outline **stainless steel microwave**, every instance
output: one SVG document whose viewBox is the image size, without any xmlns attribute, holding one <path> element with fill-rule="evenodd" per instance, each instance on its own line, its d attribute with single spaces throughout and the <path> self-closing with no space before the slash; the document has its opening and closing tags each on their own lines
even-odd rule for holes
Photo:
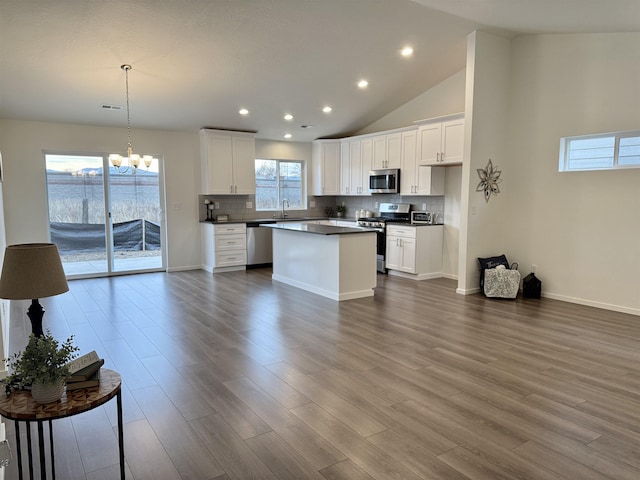
<svg viewBox="0 0 640 480">
<path fill-rule="evenodd" d="M 385 169 L 383 170 L 373 170 L 369 172 L 369 193 L 399 193 L 400 185 L 400 169 Z"/>
</svg>

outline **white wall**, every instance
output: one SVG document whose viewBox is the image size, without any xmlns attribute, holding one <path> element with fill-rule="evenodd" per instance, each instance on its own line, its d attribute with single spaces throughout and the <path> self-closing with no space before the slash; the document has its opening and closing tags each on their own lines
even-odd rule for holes
<svg viewBox="0 0 640 480">
<path fill-rule="evenodd" d="M 511 196 L 514 189 L 509 183 L 513 168 L 506 150 L 506 131 L 508 127 L 508 98 L 510 69 L 510 44 L 507 39 L 478 31 L 470 34 L 468 39 L 467 62 L 464 159 L 462 171 L 460 244 L 458 286 L 458 293 L 471 293 L 479 290 L 479 272 L 477 258 L 506 253 L 508 259 L 512 261 L 508 236 L 510 226 L 507 220 L 511 212 Z M 502 193 L 486 201 L 482 192 L 475 191 L 480 179 L 476 170 L 486 168 L 489 158 L 502 172 L 503 182 L 499 186 Z"/>
<path fill-rule="evenodd" d="M 503 219 L 514 233 L 509 246 L 513 259 L 519 261 L 522 273 L 528 273 L 531 264 L 535 264 L 546 296 L 633 313 L 640 314 L 640 169 L 613 171 L 558 173 L 559 138 L 564 136 L 640 129 L 640 33 L 623 34 L 588 34 L 523 36 L 512 40 L 512 76 L 510 126 L 508 133 L 512 166 L 506 173 L 504 186 L 514 193 L 507 198 L 512 205 L 510 215 Z"/>
<path fill-rule="evenodd" d="M 0 120 L 0 149 L 3 155 L 6 234 L 8 244 L 44 241 L 49 241 L 46 190 L 45 166 L 43 150 L 68 152 L 97 153 L 119 152 L 126 149 L 127 129 L 52 123 Z M 197 204 L 200 173 L 200 157 L 198 133 L 142 130 L 133 129 L 132 134 L 133 151 L 142 151 L 163 157 L 165 174 L 168 242 L 168 270 L 200 267 L 200 240 Z"/>
<path fill-rule="evenodd" d="M 307 162 L 308 166 L 307 170 L 310 172 L 311 152 L 311 143 L 310 143 L 276 141 L 260 140 L 256 140 L 256 158 L 284 160 L 302 160 Z"/>
</svg>

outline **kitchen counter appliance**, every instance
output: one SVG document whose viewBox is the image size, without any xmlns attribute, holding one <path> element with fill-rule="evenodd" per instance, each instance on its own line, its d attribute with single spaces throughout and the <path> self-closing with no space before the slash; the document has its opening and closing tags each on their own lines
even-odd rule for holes
<svg viewBox="0 0 640 480">
<path fill-rule="evenodd" d="M 369 172 L 369 193 L 373 194 L 386 193 L 399 193 L 400 185 L 400 169 L 385 169 L 383 170 L 373 170 Z"/>
<path fill-rule="evenodd" d="M 385 263 L 386 247 L 386 225 L 389 223 L 410 224 L 411 220 L 411 204 L 395 203 L 380 203 L 379 217 L 362 217 L 357 219 L 358 226 L 374 229 L 377 233 L 377 272 L 386 273 Z"/>
<path fill-rule="evenodd" d="M 440 225 L 442 224 L 442 215 L 436 212 L 416 211 L 411 211 L 411 223 L 414 224 Z"/>
<path fill-rule="evenodd" d="M 261 227 L 260 224 L 271 223 L 277 223 L 274 221 L 264 221 L 262 222 L 247 222 L 246 228 L 247 244 L 247 268 L 256 268 L 272 265 L 272 230 L 267 227 Z"/>
</svg>

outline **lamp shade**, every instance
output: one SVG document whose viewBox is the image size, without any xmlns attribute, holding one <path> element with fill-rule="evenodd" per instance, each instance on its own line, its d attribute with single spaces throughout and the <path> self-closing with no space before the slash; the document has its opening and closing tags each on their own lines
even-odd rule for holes
<svg viewBox="0 0 640 480">
<path fill-rule="evenodd" d="M 56 244 L 46 243 L 34 243 L 32 244 L 20 244 L 7 246 L 5 251 L 4 262 L 0 279 L 0 298 L 18 300 L 35 299 L 57 295 L 68 291 L 69 289 Z"/>
</svg>

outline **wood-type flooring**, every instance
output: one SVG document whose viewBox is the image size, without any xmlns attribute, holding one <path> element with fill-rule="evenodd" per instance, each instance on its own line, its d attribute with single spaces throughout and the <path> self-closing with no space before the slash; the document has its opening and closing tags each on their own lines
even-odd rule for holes
<svg viewBox="0 0 640 480">
<path fill-rule="evenodd" d="M 374 297 L 338 303 L 271 280 L 270 268 L 214 275 L 201 271 L 150 274 L 70 281 L 70 293 L 41 300 L 46 310 L 45 325 L 61 340 L 72 334 L 83 352 L 94 350 L 123 377 L 124 432 L 128 480 L 213 479 L 408 480 L 425 479 L 462 480 L 553 480 L 640 479 L 640 317 L 545 299 L 490 300 L 480 295 L 457 296 L 454 281 L 442 279 L 419 282 L 380 275 Z M 56 478 L 96 480 L 119 479 L 114 401 L 90 412 L 54 422 Z M 15 351 L 25 345 L 26 302 L 12 302 L 11 350 Z M 7 468 L 6 479 L 17 479 L 16 461 Z M 7 435 L 13 443 L 12 422 L 7 423 Z"/>
</svg>

